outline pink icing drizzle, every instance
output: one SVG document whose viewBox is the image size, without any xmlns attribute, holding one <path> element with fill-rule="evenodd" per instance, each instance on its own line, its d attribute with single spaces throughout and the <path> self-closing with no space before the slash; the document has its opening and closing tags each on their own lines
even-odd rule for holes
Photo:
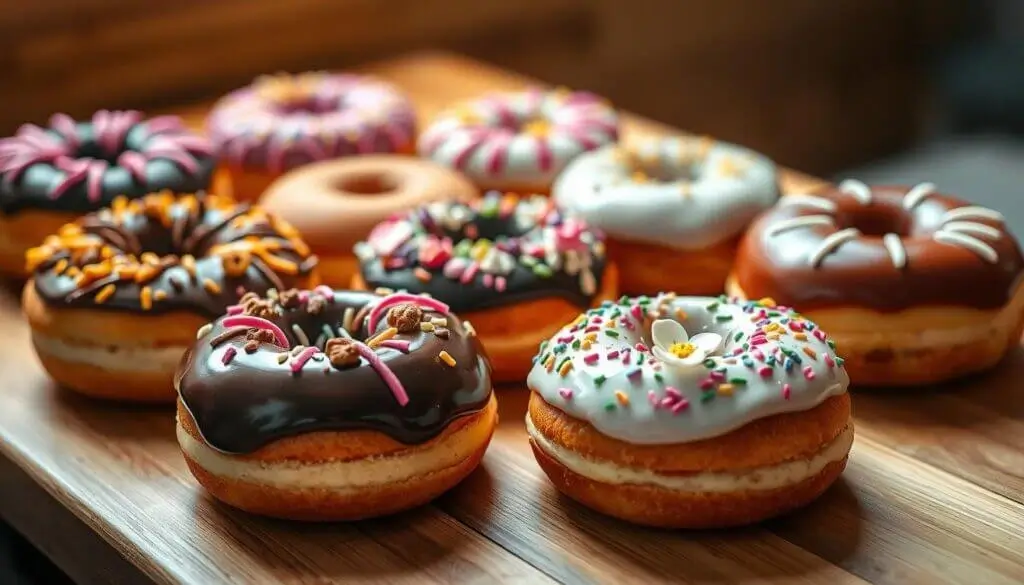
<svg viewBox="0 0 1024 585">
<path fill-rule="evenodd" d="M 320 351 L 315 347 L 306 347 L 293 360 L 290 365 L 291 371 L 295 373 L 299 372 L 312 357 Z"/>
<path fill-rule="evenodd" d="M 393 349 L 406 353 L 409 351 L 410 342 L 405 340 L 401 340 L 389 339 L 391 340 L 386 340 L 380 343 L 380 346 Z"/>
<path fill-rule="evenodd" d="M 288 348 L 290 345 L 283 331 L 275 324 L 263 318 L 249 315 L 233 315 L 225 318 L 222 323 L 223 327 L 229 328 L 235 326 L 252 327 L 271 331 L 274 335 L 278 345 L 283 348 Z"/>
<path fill-rule="evenodd" d="M 377 356 L 373 350 L 364 344 L 356 342 L 354 345 L 360 354 L 378 374 L 389 388 L 399 404 L 404 407 L 409 401 L 408 395 L 401 383 L 391 369 Z"/>
<path fill-rule="evenodd" d="M 395 293 L 382 299 L 370 312 L 368 316 L 368 331 L 374 332 L 379 321 L 386 309 L 394 305 L 405 302 L 413 303 L 425 308 L 444 314 L 449 311 L 449 306 L 435 299 L 418 295 L 414 295 L 406 293 Z"/>
</svg>

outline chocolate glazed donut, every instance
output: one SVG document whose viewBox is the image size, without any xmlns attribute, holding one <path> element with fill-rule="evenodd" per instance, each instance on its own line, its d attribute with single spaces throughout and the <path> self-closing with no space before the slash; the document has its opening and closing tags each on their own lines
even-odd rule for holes
<svg viewBox="0 0 1024 585">
<path fill-rule="evenodd" d="M 425 297 L 397 293 L 386 297 L 364 292 L 335 292 L 324 286 L 309 292 L 288 291 L 266 300 L 249 294 L 224 317 L 200 331 L 198 343 L 184 356 L 174 382 L 182 402 L 206 444 L 222 453 L 249 454 L 281 438 L 318 431 L 376 430 L 404 444 L 421 444 L 441 433 L 455 419 L 484 409 L 491 397 L 490 369 L 475 336 L 441 303 Z"/>
</svg>

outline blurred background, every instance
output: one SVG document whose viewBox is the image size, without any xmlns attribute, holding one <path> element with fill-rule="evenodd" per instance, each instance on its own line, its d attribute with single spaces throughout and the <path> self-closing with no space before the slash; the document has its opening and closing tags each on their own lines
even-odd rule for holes
<svg viewBox="0 0 1024 585">
<path fill-rule="evenodd" d="M 853 176 L 874 182 L 934 180 L 943 189 L 1004 211 L 1019 234 L 1024 228 L 1024 199 L 1018 196 L 1024 177 L 1024 2 L 1017 0 L 506 0 L 240 0 L 152 2 L 129 0 L 0 0 L 0 134 L 12 133 L 22 121 L 43 122 L 56 110 L 84 117 L 100 107 L 154 109 L 212 99 L 262 73 L 343 68 L 416 50 L 451 49 L 556 84 L 597 91 L 626 109 L 694 132 L 705 133 L 760 149 L 785 165 L 830 178 Z M 58 578 L 16 536 L 0 531 L 0 542 L 13 542 L 14 553 L 0 557 L 0 583 L 56 583 Z"/>
</svg>

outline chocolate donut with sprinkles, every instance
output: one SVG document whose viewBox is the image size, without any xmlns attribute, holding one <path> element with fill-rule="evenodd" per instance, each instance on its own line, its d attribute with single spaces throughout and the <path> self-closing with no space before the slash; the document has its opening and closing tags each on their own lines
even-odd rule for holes
<svg viewBox="0 0 1024 585">
<path fill-rule="evenodd" d="M 445 302 L 474 326 L 492 361 L 496 379 L 501 382 L 521 381 L 529 367 L 529 360 L 537 343 L 557 329 L 559 322 L 616 295 L 617 278 L 614 266 L 606 261 L 602 236 L 577 219 L 565 218 L 548 198 L 537 195 L 527 197 L 491 192 L 481 199 L 467 203 L 457 202 L 431 203 L 379 224 L 354 250 L 360 261 L 360 275 L 353 280 L 353 288 L 400 290 L 427 294 Z"/>
<path fill-rule="evenodd" d="M 294 75 L 282 74 L 261 77 L 249 86 L 233 91 L 219 100 L 207 119 L 208 132 L 231 177 L 234 196 L 242 200 L 255 200 L 278 177 L 287 171 L 312 162 L 344 157 L 377 153 L 395 153 L 410 154 L 414 151 L 416 120 L 411 102 L 392 85 L 369 76 L 307 72 Z"/>
<path fill-rule="evenodd" d="M 855 384 L 878 386 L 926 385 L 975 373 L 991 367 L 1019 343 L 1024 322 L 1024 259 L 1019 246 L 998 212 L 939 192 L 935 184 L 923 183 L 912 186 L 869 186 L 859 181 L 850 180 L 812 195 L 789 195 L 755 222 L 742 243 L 727 289 L 737 296 L 754 298 L 768 296 L 797 309 L 832 332 L 848 360 L 847 366 Z"/>
<path fill-rule="evenodd" d="M 653 297 L 624 298 L 585 312 L 542 345 L 527 381 L 531 394 L 526 422 L 531 446 L 539 464 L 562 493 L 593 509 L 638 524 L 677 528 L 717 528 L 754 523 L 805 505 L 825 491 L 842 473 L 854 438 L 847 373 L 830 337 L 811 321 L 770 300 L 739 302 L 723 297 L 683 297 L 668 293 Z"/>
<path fill-rule="evenodd" d="M 87 121 L 76 121 L 64 114 L 52 115 L 47 128 L 25 123 L 13 137 L 0 139 L 0 270 L 13 275 L 24 275 L 24 253 L 62 225 L 81 215 L 107 206 L 118 196 L 134 198 L 165 189 L 188 194 L 210 187 L 216 164 L 212 146 L 207 140 L 187 130 L 179 118 L 166 115 L 145 120 L 140 112 L 100 110 Z"/>
<path fill-rule="evenodd" d="M 71 389 L 96 397 L 135 401 L 172 401 L 172 375 L 183 352 L 191 345 L 196 327 L 220 314 L 246 293 L 316 284 L 315 259 L 292 227 L 269 213 L 210 194 L 200 197 L 164 192 L 132 200 L 117 197 L 109 207 L 68 224 L 27 253 L 28 268 L 33 275 L 23 292 L 23 309 L 31 326 L 33 343 L 42 364 L 55 381 Z"/>
<path fill-rule="evenodd" d="M 427 502 L 459 482 L 479 464 L 498 420 L 488 364 L 471 329 L 438 300 L 419 295 L 337 291 L 321 286 L 311 290 L 270 291 L 265 297 L 249 293 L 222 317 L 200 329 L 194 345 L 183 358 L 174 383 L 179 393 L 176 435 L 194 477 L 216 498 L 239 509 L 268 516 L 315 521 L 346 520 L 389 514 Z"/>
<path fill-rule="evenodd" d="M 492 94 L 451 107 L 437 116 L 418 139 L 419 155 L 465 173 L 482 190 L 494 189 L 530 193 L 548 193 L 554 179 L 570 161 L 580 154 L 617 141 L 619 133 L 619 116 L 607 101 L 591 93 L 562 89 L 551 91 L 536 90 Z"/>
</svg>

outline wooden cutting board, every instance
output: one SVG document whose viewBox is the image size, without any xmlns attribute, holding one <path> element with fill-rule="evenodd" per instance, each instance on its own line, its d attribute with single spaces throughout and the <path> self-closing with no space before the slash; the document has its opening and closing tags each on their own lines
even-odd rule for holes
<svg viewBox="0 0 1024 585">
<path fill-rule="evenodd" d="M 959 583 L 988 585 L 1024 582 L 1024 352 L 1016 351 L 998 370 L 969 382 L 924 393 L 855 393 L 857 438 L 844 478 L 811 507 L 761 526 L 732 531 L 674 532 L 637 528 L 595 514 L 562 497 L 550 486 L 530 455 L 523 426 L 526 392 L 523 388 L 500 388 L 501 425 L 480 470 L 432 505 L 391 518 L 349 524 L 303 525 L 253 518 L 214 503 L 198 487 L 186 469 L 175 443 L 173 411 L 166 408 L 141 409 L 90 402 L 53 387 L 36 361 L 19 311 L 17 287 L 11 284 L 0 297 L 0 514 L 81 583 L 291 583 L 656 583 Z M 520 88 L 530 81 L 456 56 L 420 54 L 364 68 L 397 83 L 415 99 L 424 117 L 449 102 L 488 90 Z M 672 129 L 629 116 L 626 136 L 668 132 Z M 811 189 L 821 182 L 796 173 L 786 173 L 787 191 Z M 179 111 L 198 124 L 204 108 L 184 108 Z"/>
</svg>

